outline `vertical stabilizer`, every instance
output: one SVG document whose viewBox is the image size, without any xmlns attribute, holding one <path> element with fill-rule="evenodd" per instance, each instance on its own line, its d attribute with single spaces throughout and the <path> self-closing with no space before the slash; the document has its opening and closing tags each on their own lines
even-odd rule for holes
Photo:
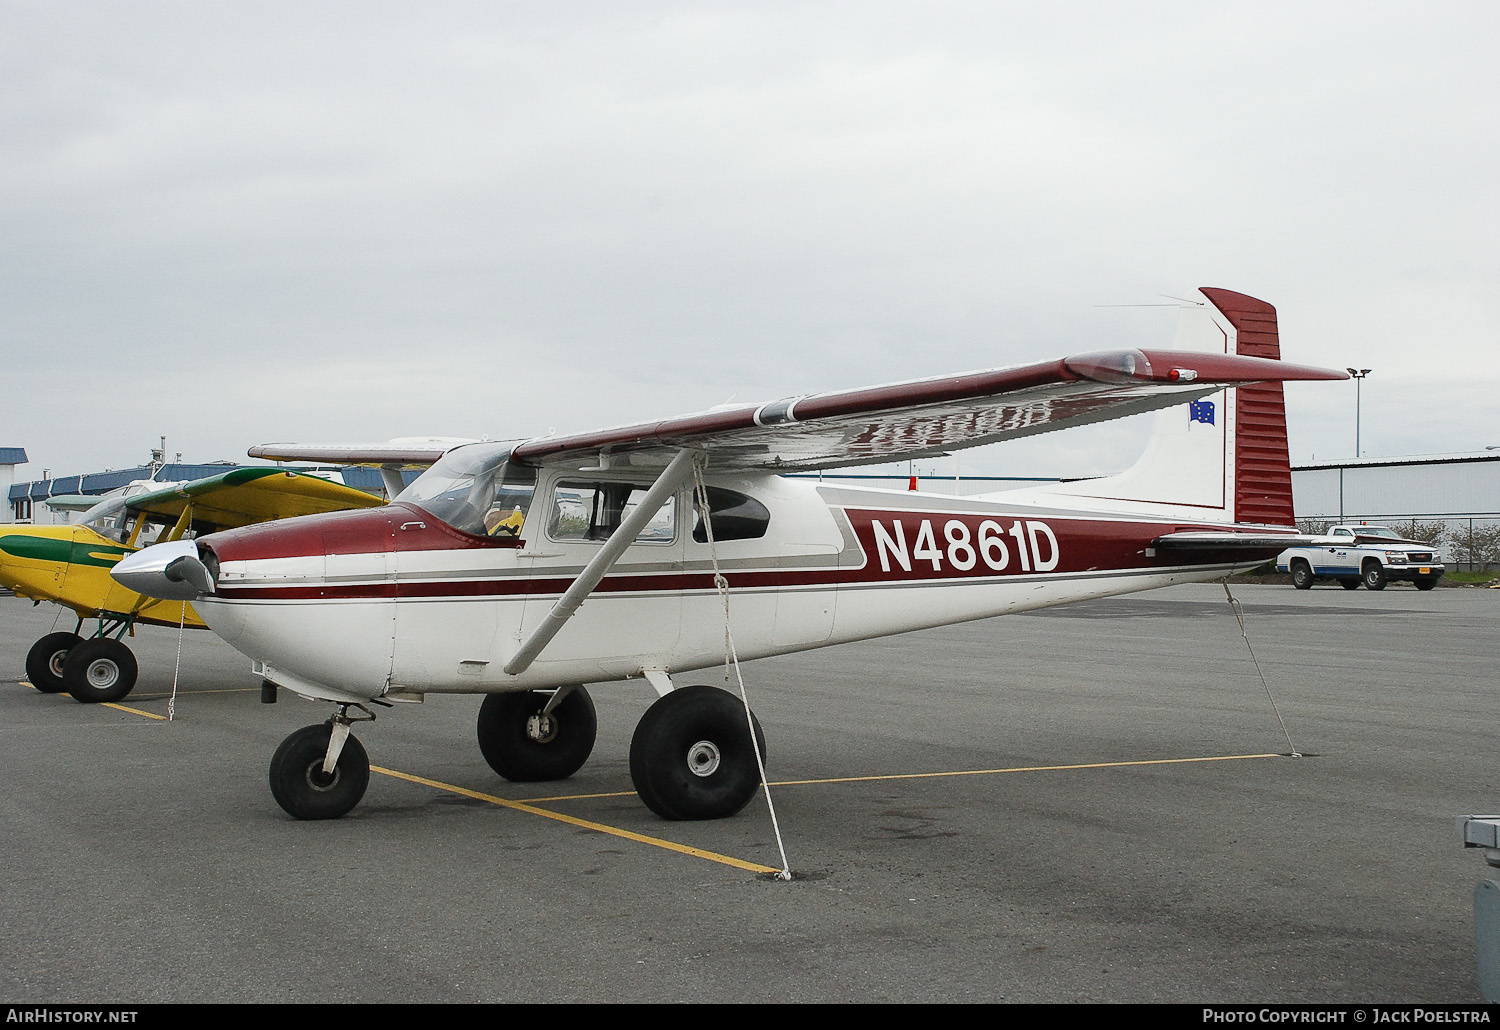
<svg viewBox="0 0 1500 1030">
<path fill-rule="evenodd" d="M 1265 382 L 1237 388 L 1235 429 L 1233 455 L 1234 521 L 1284 525 L 1294 524 L 1289 454 L 1283 386 L 1280 382 Z M 1237 354 L 1280 360 L 1278 323 L 1275 308 L 1266 302 L 1224 289 L 1204 288 L 1199 291 L 1234 325 Z"/>
<path fill-rule="evenodd" d="M 1062 503 L 1094 509 L 1167 515 L 1183 519 L 1290 525 L 1294 523 L 1283 392 L 1279 381 L 1229 389 L 1159 412 L 1145 452 L 1136 464 L 1120 475 L 1006 494 L 1006 499 Z M 1173 343 L 1173 350 L 1280 358 L 1276 311 L 1270 304 L 1233 291 L 1206 287 L 1192 294 L 1183 309 Z"/>
</svg>

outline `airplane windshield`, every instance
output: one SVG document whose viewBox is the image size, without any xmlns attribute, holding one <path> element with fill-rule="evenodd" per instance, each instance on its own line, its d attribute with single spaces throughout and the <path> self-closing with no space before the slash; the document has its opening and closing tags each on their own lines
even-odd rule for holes
<svg viewBox="0 0 1500 1030">
<path fill-rule="evenodd" d="M 515 442 L 465 445 L 450 451 L 399 494 L 396 500 L 417 506 L 456 529 L 479 536 L 518 538 L 534 492 L 536 475 L 534 469 L 510 464 L 507 460 Z"/>
<path fill-rule="evenodd" d="M 137 547 L 144 547 L 156 542 L 163 536 L 173 521 L 131 511 L 127 507 L 128 495 L 116 495 L 105 499 L 86 511 L 79 522 L 105 538 Z M 146 522 L 137 533 L 137 525 L 142 519 Z M 195 535 L 190 527 L 185 535 L 189 537 Z"/>
<path fill-rule="evenodd" d="M 80 519 L 80 523 L 94 529 L 95 531 L 107 536 L 124 521 L 121 516 L 125 510 L 127 499 L 122 495 L 114 495 L 106 498 L 87 510 Z"/>
</svg>

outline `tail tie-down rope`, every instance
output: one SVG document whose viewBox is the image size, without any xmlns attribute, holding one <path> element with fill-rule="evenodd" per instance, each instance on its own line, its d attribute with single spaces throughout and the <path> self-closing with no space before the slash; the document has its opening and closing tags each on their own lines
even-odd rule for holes
<svg viewBox="0 0 1500 1030">
<path fill-rule="evenodd" d="M 1275 715 L 1288 742 L 1290 757 L 1298 758 L 1303 757 L 1293 744 L 1292 739 L 1256 657 L 1247 632 L 1242 605 L 1232 594 L 1226 577 L 1221 581 L 1226 593 L 1226 597 L 1237 618 L 1241 632 L 1253 663 Z"/>
</svg>

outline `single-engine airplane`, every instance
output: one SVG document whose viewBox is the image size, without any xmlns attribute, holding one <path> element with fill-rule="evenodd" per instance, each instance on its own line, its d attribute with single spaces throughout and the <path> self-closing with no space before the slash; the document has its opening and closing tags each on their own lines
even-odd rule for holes
<svg viewBox="0 0 1500 1030">
<path fill-rule="evenodd" d="M 0 527 L 0 584 L 36 602 L 50 601 L 73 611 L 79 619 L 73 631 L 50 632 L 32 645 L 25 663 L 31 684 L 44 693 L 68 692 L 79 702 L 115 702 L 130 694 L 138 676 L 137 660 L 122 639 L 137 623 L 206 628 L 187 602 L 155 599 L 132 591 L 111 579 L 107 572 L 122 558 L 144 546 L 278 518 L 381 505 L 380 497 L 314 476 L 268 467 L 239 469 L 193 481 L 174 484 L 142 479 L 101 497 L 69 497 L 55 506 L 73 510 L 90 501 L 80 523 L 71 525 L 13 525 Z M 79 633 L 86 619 L 97 620 L 95 632 L 87 640 Z"/>
<path fill-rule="evenodd" d="M 254 660 L 270 700 L 279 686 L 338 706 L 331 719 L 288 736 L 270 762 L 271 793 L 297 819 L 338 818 L 358 803 L 368 785 L 369 763 L 350 721 L 374 718 L 367 704 L 422 700 L 426 693 L 485 693 L 477 721 L 480 750 L 495 772 L 517 782 L 561 779 L 580 769 L 594 745 L 597 716 L 583 683 L 644 678 L 659 695 L 635 729 L 630 751 L 631 778 L 643 803 L 665 819 L 717 818 L 737 813 L 759 788 L 764 735 L 738 697 L 709 685 L 674 687 L 672 676 L 725 660 L 725 583 L 739 658 L 761 657 L 1184 582 L 1216 579 L 1267 560 L 1296 539 L 1281 380 L 1344 380 L 1346 373 L 1281 363 L 1274 307 L 1245 295 L 1206 287 L 1186 302 L 1173 350 L 1089 352 L 1038 364 L 784 399 L 575 435 L 454 447 L 385 508 L 289 520 L 157 545 L 120 562 L 112 574 L 122 583 L 152 596 L 191 600 L 215 632 Z M 982 497 L 858 488 L 778 475 L 924 456 L 1113 418 L 1163 408 L 1143 459 L 1119 476 Z M 267 446 L 262 453 L 316 460 L 321 454 Z"/>
</svg>

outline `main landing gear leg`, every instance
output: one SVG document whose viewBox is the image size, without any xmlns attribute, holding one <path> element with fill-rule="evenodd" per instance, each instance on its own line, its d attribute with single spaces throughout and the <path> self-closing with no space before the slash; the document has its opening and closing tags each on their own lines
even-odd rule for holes
<svg viewBox="0 0 1500 1030">
<path fill-rule="evenodd" d="M 349 733 L 352 721 L 371 721 L 376 717 L 361 704 L 340 704 L 338 713 L 327 722 L 298 730 L 284 740 L 273 756 L 270 767 L 270 788 L 278 804 L 293 817 L 306 820 L 338 818 L 350 811 L 361 799 L 368 785 L 370 769 L 366 751 L 358 740 Z M 358 718 L 349 716 L 351 707 L 366 713 Z"/>
<path fill-rule="evenodd" d="M 51 633 L 36 641 L 27 655 L 26 668 L 29 681 L 40 691 L 46 693 L 68 692 L 80 703 L 100 703 L 120 701 L 131 692 L 138 678 L 138 665 L 134 655 L 121 639 L 133 624 L 135 615 L 101 612 L 98 616 L 98 626 L 92 638 L 85 639 L 80 634 L 84 619 L 80 617 L 74 631 Z"/>
<path fill-rule="evenodd" d="M 587 691 L 580 685 L 552 691 L 532 691 L 488 695 L 482 703 L 477 724 L 478 742 L 486 762 L 501 776 L 515 782 L 540 782 L 564 779 L 580 769 L 591 753 L 596 738 L 597 722 L 595 707 Z"/>
<path fill-rule="evenodd" d="M 760 764 L 765 758 L 764 734 L 752 714 L 754 744 L 743 701 L 728 691 L 704 685 L 682 687 L 660 697 L 641 718 L 633 737 L 630 750 L 630 772 L 639 797 L 649 808 L 664 819 L 695 820 L 729 817 L 744 807 L 760 787 Z"/>
</svg>

